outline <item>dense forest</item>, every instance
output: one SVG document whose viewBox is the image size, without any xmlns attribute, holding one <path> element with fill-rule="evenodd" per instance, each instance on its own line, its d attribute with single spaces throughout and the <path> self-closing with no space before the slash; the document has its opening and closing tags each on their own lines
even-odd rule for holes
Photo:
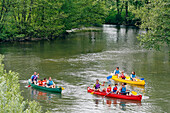
<svg viewBox="0 0 170 113">
<path fill-rule="evenodd" d="M 62 34 L 63 34 L 68 30 L 74 28 L 78 28 L 92 26 L 101 26 L 102 24 L 131 25 L 135 25 L 147 30 L 148 34 L 141 35 L 139 39 L 141 40 L 142 44 L 146 44 L 148 48 L 153 46 L 149 46 L 154 44 L 156 48 L 159 48 L 160 43 L 165 43 L 169 44 L 169 12 L 169 5 L 168 0 L 0 0 L 0 41 L 5 40 L 18 40 L 25 39 L 29 40 L 32 38 L 46 38 L 51 39 L 57 37 Z"/>
</svg>

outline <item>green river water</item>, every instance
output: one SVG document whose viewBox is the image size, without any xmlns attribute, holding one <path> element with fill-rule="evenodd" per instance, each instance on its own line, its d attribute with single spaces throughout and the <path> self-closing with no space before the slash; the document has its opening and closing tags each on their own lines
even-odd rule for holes
<svg viewBox="0 0 170 113">
<path fill-rule="evenodd" d="M 6 70 L 12 70 L 18 72 L 20 75 L 20 81 L 22 93 L 25 99 L 38 101 L 42 107 L 43 113 L 47 110 L 54 112 L 62 112 L 87 113 L 92 112 L 96 113 L 131 112 L 150 112 L 157 113 L 170 112 L 170 62 L 169 48 L 165 48 L 161 51 L 146 50 L 139 47 L 139 43 L 136 37 L 138 34 L 143 32 L 136 28 L 123 26 L 117 27 L 113 25 L 105 25 L 101 28 L 101 32 L 85 32 L 69 34 L 62 39 L 57 39 L 53 41 L 20 42 L 0 44 L 0 54 L 4 54 L 5 56 L 4 62 Z M 142 94 L 143 98 L 141 102 L 118 99 L 104 98 L 87 93 L 87 87 L 92 86 L 97 78 L 102 82 L 105 81 L 107 82 L 106 77 L 118 66 L 128 74 L 130 74 L 133 69 L 138 77 L 145 78 L 146 83 L 145 87 L 127 85 L 128 89 L 136 91 L 138 94 Z M 58 86 L 62 86 L 66 89 L 60 94 L 54 94 L 46 92 L 42 92 L 28 87 L 27 80 L 30 78 L 34 71 L 39 72 L 41 78 L 52 76 L 51 77 Z M 114 82 L 115 81 L 111 81 L 113 86 Z"/>
</svg>

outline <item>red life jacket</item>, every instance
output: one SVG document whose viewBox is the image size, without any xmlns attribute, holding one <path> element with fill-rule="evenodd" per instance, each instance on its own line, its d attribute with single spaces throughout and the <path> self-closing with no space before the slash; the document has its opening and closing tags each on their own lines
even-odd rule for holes
<svg viewBox="0 0 170 113">
<path fill-rule="evenodd" d="M 125 77 L 125 75 L 123 74 L 121 74 L 121 78 L 124 79 Z"/>
<path fill-rule="evenodd" d="M 111 87 L 107 87 L 107 92 L 110 92 L 111 91 Z"/>
</svg>

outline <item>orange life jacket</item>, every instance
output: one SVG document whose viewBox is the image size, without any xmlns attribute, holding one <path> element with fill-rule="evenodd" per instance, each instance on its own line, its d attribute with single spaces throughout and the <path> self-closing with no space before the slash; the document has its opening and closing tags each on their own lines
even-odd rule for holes
<svg viewBox="0 0 170 113">
<path fill-rule="evenodd" d="M 39 82 L 38 80 L 39 86 L 43 86 L 43 81 L 39 80 Z"/>
</svg>

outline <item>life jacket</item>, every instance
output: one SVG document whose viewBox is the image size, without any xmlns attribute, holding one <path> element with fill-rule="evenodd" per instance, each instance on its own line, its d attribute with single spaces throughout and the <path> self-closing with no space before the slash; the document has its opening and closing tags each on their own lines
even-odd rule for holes
<svg viewBox="0 0 170 113">
<path fill-rule="evenodd" d="M 121 91 L 122 93 L 126 92 L 126 87 L 122 87 Z"/>
<path fill-rule="evenodd" d="M 116 92 L 117 91 L 117 87 L 116 85 L 113 89 L 113 92 Z"/>
<path fill-rule="evenodd" d="M 95 84 L 95 89 L 96 89 L 100 88 L 100 84 L 98 83 L 99 84 Z"/>
<path fill-rule="evenodd" d="M 41 81 L 44 83 L 42 84 L 46 84 L 46 80 Z"/>
<path fill-rule="evenodd" d="M 48 85 L 53 85 L 53 81 L 51 80 L 52 81 L 48 80 L 49 81 Z"/>
<path fill-rule="evenodd" d="M 41 86 L 43 85 L 43 81 L 39 80 L 38 82 L 40 87 Z"/>
<path fill-rule="evenodd" d="M 134 78 L 137 76 L 132 74 L 131 73 L 131 77 Z"/>
<path fill-rule="evenodd" d="M 125 75 L 123 74 L 121 74 L 121 78 L 124 79 L 125 77 Z"/>
<path fill-rule="evenodd" d="M 111 91 L 111 87 L 107 87 L 107 92 L 110 92 Z"/>
<path fill-rule="evenodd" d="M 115 70 L 115 74 L 114 72 L 115 75 L 120 73 L 120 71 L 119 70 Z"/>
<path fill-rule="evenodd" d="M 36 75 L 32 75 L 31 80 L 32 78 L 32 83 L 34 80 L 37 81 L 37 76 Z"/>
</svg>

